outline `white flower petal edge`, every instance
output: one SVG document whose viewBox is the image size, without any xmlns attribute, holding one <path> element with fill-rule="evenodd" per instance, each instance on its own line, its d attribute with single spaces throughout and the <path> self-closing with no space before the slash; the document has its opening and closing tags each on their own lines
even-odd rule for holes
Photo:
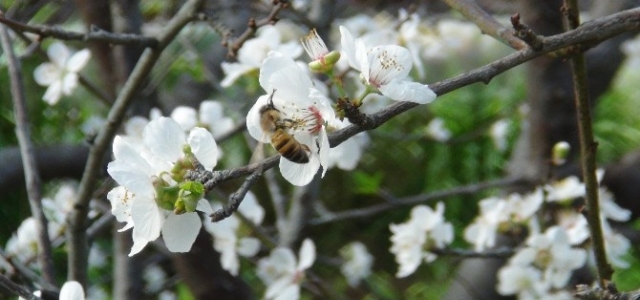
<svg viewBox="0 0 640 300">
<path fill-rule="evenodd" d="M 59 299 L 62 300 L 84 300 L 85 296 L 84 291 L 82 287 L 79 282 L 73 281 L 68 281 L 63 285 L 60 291 L 60 294 Z"/>
<path fill-rule="evenodd" d="M 259 97 L 248 113 L 246 120 L 246 124 L 248 132 L 253 138 L 260 142 L 265 143 L 270 143 L 270 139 L 268 135 L 264 133 L 260 125 L 260 110 L 263 106 L 267 105 L 269 95 L 264 95 Z"/>
<path fill-rule="evenodd" d="M 185 135 L 180 125 L 170 118 L 162 117 L 149 123 L 143 132 L 143 137 L 144 143 L 154 155 L 168 162 L 175 162 L 183 156 L 182 147 L 185 141 Z"/>
<path fill-rule="evenodd" d="M 186 213 L 179 215 L 172 213 L 169 214 L 162 227 L 162 234 L 166 247 L 172 252 L 188 252 L 195 241 L 196 238 L 202 225 L 200 218 L 197 213 L 193 212 L 191 213 Z"/>
<path fill-rule="evenodd" d="M 211 170 L 215 167 L 217 163 L 218 151 L 217 145 L 213 137 L 210 132 L 205 129 L 200 127 L 195 127 L 197 128 L 192 129 L 188 138 L 188 143 L 191 148 L 193 153 L 198 160 L 207 170 Z"/>
<path fill-rule="evenodd" d="M 299 257 L 299 261 L 297 269 L 300 270 L 305 270 L 309 268 L 314 262 L 316 258 L 316 250 L 315 245 L 311 239 L 305 239 L 302 244 L 300 250 Z"/>
<path fill-rule="evenodd" d="M 382 86 L 379 89 L 382 94 L 394 100 L 413 102 L 420 104 L 427 104 L 432 102 L 437 96 L 427 85 L 408 81 L 402 81 L 395 79 Z"/>
</svg>

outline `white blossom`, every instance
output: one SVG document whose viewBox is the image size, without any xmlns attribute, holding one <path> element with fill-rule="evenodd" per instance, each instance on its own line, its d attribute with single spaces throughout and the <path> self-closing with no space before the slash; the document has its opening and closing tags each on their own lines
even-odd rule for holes
<svg viewBox="0 0 640 300">
<path fill-rule="evenodd" d="M 413 62 L 410 52 L 405 48 L 395 45 L 376 46 L 372 48 L 367 48 L 363 40 L 354 38 L 346 27 L 342 26 L 340 28 L 342 36 L 341 42 L 343 50 L 348 59 L 350 66 L 356 70 L 360 71 L 367 85 L 376 89 L 386 96 L 394 100 L 403 101 L 409 101 L 421 104 L 429 103 L 436 98 L 436 94 L 426 85 L 415 82 L 409 80 L 408 76 L 412 68 Z"/>
<path fill-rule="evenodd" d="M 205 222 L 204 227 L 214 238 L 214 249 L 220 253 L 220 260 L 222 267 L 234 276 L 238 275 L 240 264 L 239 265 L 238 255 L 245 257 L 249 257 L 253 256 L 259 251 L 260 243 L 258 239 L 251 237 L 239 237 L 240 220 L 236 215 L 232 215 L 227 218 L 216 223 L 210 222 Z M 264 210 L 257 202 L 253 193 L 248 192 L 243 200 L 241 205 L 238 210 L 248 219 L 256 225 L 260 225 L 264 216 Z M 221 207 L 221 205 L 217 205 L 215 208 Z"/>
<path fill-rule="evenodd" d="M 191 192 L 180 189 L 180 197 L 189 208 L 185 211 L 172 206 L 176 203 L 165 203 L 167 195 L 157 195 L 158 191 L 169 192 L 178 184 L 170 174 L 175 166 L 181 164 L 185 156 L 184 147 L 188 145 L 195 158 L 209 171 L 217 164 L 217 146 L 211 134 L 202 128 L 193 128 L 187 138 L 178 124 L 170 118 L 159 118 L 150 122 L 144 129 L 142 147 L 134 147 L 118 136 L 115 138 L 113 147 L 115 160 L 108 165 L 108 172 L 121 186 L 112 190 L 107 196 L 112 205 L 112 212 L 119 222 L 127 223 L 121 231 L 133 227 L 133 237 L 134 243 L 130 256 L 140 252 L 149 242 L 159 238 L 161 231 L 166 245 L 171 252 L 185 252 L 190 249 L 201 227 L 201 220 L 192 209 L 212 213 L 209 203 L 203 199 L 198 200 L 189 198 Z M 176 201 L 176 196 L 168 197 L 172 201 Z"/>
<path fill-rule="evenodd" d="M 329 151 L 329 143 L 325 123 L 334 119 L 334 112 L 327 98 L 314 88 L 310 78 L 291 58 L 273 53 L 263 63 L 260 75 L 260 84 L 268 94 L 260 97 L 249 111 L 246 119 L 248 131 L 253 138 L 264 143 L 269 143 L 271 136 L 263 130 L 260 124 L 260 109 L 268 104 L 269 98 L 272 97 L 274 107 L 279 111 L 282 117 L 291 121 L 292 126 L 287 129 L 296 141 L 306 146 L 309 161 L 305 163 L 296 163 L 281 157 L 279 166 L 281 173 L 286 180 L 295 185 L 302 186 L 308 184 L 314 177 L 321 165 L 325 167 Z M 324 167 L 322 177 L 326 171 Z"/>
<path fill-rule="evenodd" d="M 263 61 L 271 51 L 276 51 L 284 54 L 291 58 L 297 58 L 302 52 L 302 48 L 297 41 L 292 41 L 283 43 L 282 34 L 276 26 L 264 26 L 259 29 L 255 38 L 247 40 L 242 47 L 238 50 L 237 62 L 233 63 L 223 62 L 221 67 L 226 75 L 220 86 L 227 87 L 232 85 L 239 77 L 252 71 L 257 70 L 261 67 Z"/>
<path fill-rule="evenodd" d="M 493 247 L 495 243 L 498 227 L 503 222 L 509 221 L 508 220 L 509 215 L 508 204 L 504 199 L 493 197 L 484 199 L 479 202 L 480 210 L 480 214 L 473 223 L 466 228 L 464 232 L 464 236 L 465 240 L 473 244 L 476 251 L 482 251 L 485 249 Z"/>
<path fill-rule="evenodd" d="M 344 246 L 340 251 L 341 257 L 345 260 L 343 264 L 341 264 L 340 269 L 342 273 L 347 279 L 348 284 L 353 287 L 357 286 L 361 280 L 367 277 L 371 274 L 371 269 L 373 262 L 373 256 L 368 251 L 365 245 L 356 241 Z"/>
<path fill-rule="evenodd" d="M 392 233 L 391 239 L 392 245 L 389 251 L 394 254 L 396 262 L 399 264 L 399 269 L 395 276 L 399 278 L 405 277 L 415 272 L 417 268 L 423 260 L 428 263 L 436 259 L 438 257 L 429 251 L 429 249 L 436 248 L 441 248 L 451 243 L 453 239 L 453 228 L 451 224 L 444 221 L 444 204 L 441 202 L 437 204 L 435 212 L 429 207 L 422 205 L 414 207 L 411 212 L 411 217 L 407 222 L 399 224 L 390 224 L 390 229 Z"/>
<path fill-rule="evenodd" d="M 353 170 L 361 159 L 364 149 L 369 142 L 369 136 L 364 132 L 356 135 L 348 139 L 337 146 L 329 149 L 328 159 L 325 166 L 328 170 L 329 169 L 335 166 L 343 170 Z M 328 128 L 330 131 L 344 128 L 352 124 L 346 119 L 342 121 L 336 118 L 329 122 Z"/>
<path fill-rule="evenodd" d="M 301 246 L 297 261 L 292 250 L 288 248 L 280 247 L 273 249 L 269 257 L 261 259 L 258 263 L 258 269 L 257 274 L 268 287 L 264 297 L 267 299 L 290 300 L 300 299 L 300 284 L 304 277 L 304 272 L 314 263 L 316 256 L 315 244 L 309 239 L 305 239 Z"/>
<path fill-rule="evenodd" d="M 48 86 L 43 98 L 48 104 L 52 105 L 56 104 L 63 95 L 70 95 L 78 84 L 78 73 L 87 63 L 90 58 L 91 54 L 87 48 L 73 54 L 62 42 L 54 42 L 48 48 L 47 53 L 51 62 L 44 63 L 38 66 L 34 71 L 34 79 L 39 85 Z"/>
<path fill-rule="evenodd" d="M 426 127 L 426 132 L 428 136 L 440 142 L 445 142 L 450 139 L 452 134 L 446 127 L 443 118 L 433 118 Z"/>
</svg>

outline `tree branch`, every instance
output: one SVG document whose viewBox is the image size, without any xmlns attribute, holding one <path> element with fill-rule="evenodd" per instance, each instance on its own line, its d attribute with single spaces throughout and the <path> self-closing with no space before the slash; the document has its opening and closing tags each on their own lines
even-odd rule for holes
<svg viewBox="0 0 640 300">
<path fill-rule="evenodd" d="M 231 35 L 231 31 L 222 32 L 223 39 L 222 41 L 222 45 L 228 48 L 227 57 L 234 58 L 236 57 L 237 53 L 244 43 L 249 39 L 254 36 L 258 29 L 263 26 L 271 24 L 272 25 L 278 21 L 277 16 L 281 10 L 288 7 L 289 3 L 286 1 L 276 1 L 271 11 L 268 16 L 264 18 L 256 21 L 254 18 L 249 19 L 247 29 L 237 38 L 230 42 Z"/>
<path fill-rule="evenodd" d="M 586 189 L 587 219 L 593 247 L 600 287 L 606 287 L 613 274 L 613 268 L 608 264 L 605 249 L 605 245 L 600 215 L 600 211 L 598 187 L 599 185 L 596 174 L 596 154 L 597 144 L 594 139 L 592 124 L 592 118 L 586 66 L 585 58 L 583 53 L 578 53 L 572 57 L 571 62 L 572 77 L 574 88 L 574 93 L 580 140 L 580 145 L 581 161 L 583 180 Z M 580 24 L 578 3 L 577 0 L 565 0 L 562 7 L 563 15 L 563 22 L 567 30 L 575 29 Z"/>
<path fill-rule="evenodd" d="M 56 287 L 55 270 L 53 264 L 52 248 L 48 233 L 48 223 L 42 207 L 42 190 L 41 181 L 36 162 L 34 152 L 34 148 L 30 137 L 29 122 L 26 104 L 21 68 L 18 61 L 15 56 L 8 32 L 4 26 L 0 24 L 0 40 L 3 51 L 7 57 L 15 119 L 16 125 L 16 132 L 20 148 L 24 171 L 27 191 L 32 216 L 36 221 L 38 252 L 38 260 L 44 280 L 50 287 Z"/>
<path fill-rule="evenodd" d="M 491 36 L 517 50 L 525 49 L 527 45 L 524 41 L 515 36 L 513 30 L 506 27 L 501 24 L 494 18 L 480 7 L 477 3 L 477 1 L 469 0 L 444 0 L 451 8 L 459 12 L 478 26 L 482 32 Z"/>
<path fill-rule="evenodd" d="M 149 73 L 163 50 L 185 25 L 197 18 L 197 13 L 204 0 L 191 0 L 186 2 L 180 10 L 168 23 L 165 31 L 158 37 L 158 44 L 156 48 L 147 48 L 141 57 L 121 91 L 109 112 L 105 125 L 98 134 L 90 152 L 83 176 L 79 186 L 77 199 L 74 204 L 74 209 L 67 218 L 68 227 L 69 257 L 68 273 L 71 280 L 76 280 L 86 287 L 87 271 L 88 245 L 86 231 L 88 206 L 94 186 L 101 170 L 100 166 L 104 157 L 112 142 L 117 130 L 124 119 L 126 111 L 134 96 Z"/>
<path fill-rule="evenodd" d="M 308 225 L 319 225 L 355 218 L 361 218 L 368 217 L 402 206 L 408 206 L 456 196 L 475 194 L 485 189 L 508 186 L 516 184 L 522 183 L 522 180 L 515 178 L 507 178 L 498 180 L 479 183 L 458 187 L 451 189 L 413 196 L 401 198 L 395 198 L 389 195 L 383 195 L 388 201 L 384 203 L 363 208 L 348 210 L 331 214 L 325 214 L 321 217 L 309 220 Z"/>
<path fill-rule="evenodd" d="M 96 41 L 107 42 L 113 44 L 127 44 L 136 45 L 144 47 L 155 48 L 159 46 L 159 41 L 154 38 L 146 37 L 134 34 L 119 34 L 108 32 L 97 27 L 93 26 L 90 32 L 86 33 L 62 30 L 62 29 L 54 27 L 42 25 L 31 25 L 12 20 L 7 18 L 0 11 L 0 23 L 4 23 L 13 30 L 19 32 L 28 32 L 36 34 L 43 38 L 51 37 L 62 40 Z"/>
<path fill-rule="evenodd" d="M 34 295 L 26 289 L 23 287 L 14 283 L 9 279 L 2 274 L 0 274 L 0 287 L 1 287 L 8 291 L 25 299 L 30 300 L 42 300 L 41 298 Z"/>
</svg>

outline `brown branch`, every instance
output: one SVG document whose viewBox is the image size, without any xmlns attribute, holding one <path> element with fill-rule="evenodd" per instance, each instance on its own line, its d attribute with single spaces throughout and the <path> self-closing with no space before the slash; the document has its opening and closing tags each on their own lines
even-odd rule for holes
<svg viewBox="0 0 640 300">
<path fill-rule="evenodd" d="M 94 143 L 91 148 L 87 162 L 74 204 L 74 210 L 67 215 L 68 231 L 68 273 L 71 280 L 77 281 L 86 287 L 87 273 L 88 243 L 86 230 L 88 225 L 87 215 L 90 201 L 96 182 L 102 169 L 100 167 L 106 152 L 110 147 L 117 130 L 123 121 L 129 105 L 164 49 L 177 35 L 182 28 L 190 22 L 198 18 L 197 13 L 204 0 L 191 0 L 186 2 L 177 14 L 171 19 L 158 39 L 158 44 L 156 48 L 147 48 L 142 55 L 109 112 L 105 125 L 98 134 Z"/>
<path fill-rule="evenodd" d="M 42 25 L 30 25 L 6 18 L 4 14 L 0 13 L 0 23 L 4 23 L 8 27 L 17 32 L 28 32 L 36 34 L 42 39 L 43 38 L 51 37 L 61 40 L 97 41 L 106 42 L 113 44 L 127 44 L 153 48 L 159 47 L 158 46 L 159 41 L 154 38 L 146 37 L 135 34 L 120 34 L 108 32 L 97 27 L 93 26 L 90 32 L 84 33 L 64 30 L 54 27 Z"/>
<path fill-rule="evenodd" d="M 486 189 L 500 187 L 510 186 L 523 183 L 522 179 L 514 178 L 507 178 L 468 185 L 445 190 L 401 198 L 396 198 L 386 193 L 381 195 L 387 202 L 363 208 L 352 209 L 334 213 L 324 214 L 320 217 L 309 220 L 308 225 L 320 225 L 349 219 L 370 217 L 377 214 L 399 207 L 431 202 L 437 200 L 456 196 L 469 195 L 475 194 Z"/>
<path fill-rule="evenodd" d="M 515 36 L 513 30 L 510 29 L 504 26 L 478 5 L 476 0 L 444 0 L 450 7 L 459 12 L 479 27 L 482 31 L 482 32 L 491 36 L 517 50 L 525 49 L 527 45 L 524 41 Z"/>
<path fill-rule="evenodd" d="M 30 300 L 41 300 L 41 298 L 34 295 L 25 288 L 19 285 L 14 283 L 2 274 L 0 274 L 0 287 L 1 287 L 10 292 L 25 299 Z"/>
<path fill-rule="evenodd" d="M 572 77 L 574 88 L 574 93 L 579 133 L 582 173 L 586 189 L 587 219 L 595 258 L 600 287 L 606 287 L 613 274 L 613 269 L 608 263 L 605 248 L 602 225 L 600 217 L 600 211 L 598 187 L 599 185 L 596 174 L 596 154 L 597 144 L 594 139 L 594 135 L 592 125 L 592 117 L 585 58 L 583 53 L 577 53 L 571 60 Z M 571 30 L 577 28 L 580 24 L 578 3 L 577 0 L 565 0 L 562 7 L 563 15 L 563 22 L 567 30 Z"/>
<path fill-rule="evenodd" d="M 496 258 L 503 259 L 508 258 L 514 255 L 516 249 L 509 247 L 500 247 L 498 248 L 492 249 L 481 252 L 477 252 L 472 250 L 452 248 L 436 249 L 429 249 L 428 251 L 435 254 L 439 256 L 451 256 L 463 258 Z"/>
<path fill-rule="evenodd" d="M 228 48 L 227 57 L 231 58 L 235 58 L 238 51 L 247 40 L 253 37 L 259 28 L 266 25 L 271 25 L 275 24 L 278 20 L 277 16 L 281 10 L 289 7 L 289 3 L 286 1 L 275 1 L 274 5 L 269 15 L 262 19 L 258 20 L 251 18 L 248 21 L 247 29 L 238 37 L 231 42 L 229 41 L 231 37 L 231 32 L 228 30 L 221 33 L 223 37 L 222 41 L 222 45 Z"/>
<path fill-rule="evenodd" d="M 244 198 L 246 194 L 251 187 L 257 180 L 262 174 L 263 170 L 261 169 L 256 169 L 251 175 L 246 178 L 244 182 L 238 190 L 230 196 L 229 203 L 222 208 L 216 211 L 210 215 L 213 222 L 217 222 L 226 218 L 236 211 Z"/>
<path fill-rule="evenodd" d="M 26 188 L 30 206 L 31 214 L 36 221 L 38 254 L 38 260 L 44 280 L 48 286 L 56 287 L 55 270 L 53 264 L 53 259 L 51 242 L 49 238 L 47 220 L 42 207 L 42 189 L 41 180 L 35 158 L 34 147 L 31 141 L 24 86 L 21 68 L 13 50 L 8 32 L 4 25 L 0 25 L 0 41 L 7 60 L 11 85 L 11 89 L 16 125 L 16 131 L 23 165 L 26 184 Z"/>
</svg>

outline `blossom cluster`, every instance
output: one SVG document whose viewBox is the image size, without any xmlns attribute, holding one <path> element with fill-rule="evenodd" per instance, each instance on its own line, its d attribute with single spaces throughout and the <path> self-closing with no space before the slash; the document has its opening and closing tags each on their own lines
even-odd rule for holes
<svg viewBox="0 0 640 300">
<path fill-rule="evenodd" d="M 587 220 L 584 215 L 576 211 L 571 204 L 576 199 L 585 196 L 585 186 L 577 177 L 571 176 L 539 188 L 526 195 L 512 194 L 504 198 L 494 197 L 487 198 L 480 201 L 480 214 L 473 223 L 466 228 L 464 234 L 465 240 L 474 245 L 476 251 L 481 251 L 494 247 L 498 234 L 505 234 L 518 228 L 526 228 L 528 235 L 525 243 L 498 273 L 498 292 L 504 295 L 516 295 L 521 299 L 572 299 L 563 289 L 569 284 L 570 274 L 590 261 L 584 244 L 590 236 Z M 607 258 L 612 265 L 619 268 L 626 268 L 630 265 L 623 258 L 630 248 L 630 241 L 612 229 L 608 220 L 621 221 L 629 221 L 631 212 L 616 205 L 611 194 L 602 186 L 599 193 L 601 220 L 603 226 Z M 538 213 L 546 202 L 548 206 L 552 204 L 559 206 L 553 209 L 554 226 L 542 229 L 543 222 L 538 219 Z M 603 173 L 599 171 L 597 177 L 602 178 Z"/>
</svg>

